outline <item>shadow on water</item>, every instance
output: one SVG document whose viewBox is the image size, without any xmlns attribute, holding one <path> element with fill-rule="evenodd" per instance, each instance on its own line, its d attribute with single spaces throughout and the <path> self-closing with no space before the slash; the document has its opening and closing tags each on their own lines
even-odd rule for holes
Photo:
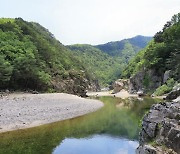
<svg viewBox="0 0 180 154">
<path fill-rule="evenodd" d="M 73 154 L 88 153 L 107 153 L 111 154 L 116 152 L 123 153 L 123 148 L 130 149 L 126 152 L 133 153 L 139 142 L 137 142 L 139 130 L 140 121 L 145 113 L 150 107 L 153 104 L 159 101 L 151 98 L 143 98 L 143 100 L 139 100 L 135 98 L 131 98 L 124 100 L 119 98 L 109 97 L 100 97 L 98 99 L 105 103 L 104 107 L 97 111 L 96 112 L 72 119 L 45 125 L 37 127 L 21 130 L 14 131 L 0 134 L 0 154 L 5 154 L 14 153 L 18 154 L 20 153 L 24 154 L 30 153 L 34 154 L 39 153 L 47 154 L 45 153 L 69 153 Z M 127 147 L 127 143 L 133 147 Z M 68 152 L 69 148 L 72 150 Z"/>
</svg>

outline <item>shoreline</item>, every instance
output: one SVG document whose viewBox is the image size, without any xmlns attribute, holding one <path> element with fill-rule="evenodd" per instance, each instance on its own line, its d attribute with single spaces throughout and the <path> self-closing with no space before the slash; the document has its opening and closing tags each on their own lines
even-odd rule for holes
<svg viewBox="0 0 180 154">
<path fill-rule="evenodd" d="M 97 100 L 82 98 L 74 95 L 62 93 L 42 94 L 26 94 L 19 93 L 21 94 L 10 94 L 1 98 L 0 99 L 0 133 L 16 130 L 34 127 L 42 125 L 60 121 L 69 119 L 81 116 L 89 113 L 94 112 L 104 106 L 104 105 L 101 101 Z"/>
<path fill-rule="evenodd" d="M 107 96 L 118 97 L 124 99 L 128 98 L 129 97 L 138 97 L 138 95 L 136 94 L 131 94 L 127 92 L 129 91 L 127 91 L 123 89 L 123 90 L 120 91 L 120 92 L 113 94 L 112 95 L 112 91 L 108 91 L 98 92 L 89 92 L 86 94 L 90 97 L 91 96 L 97 96 L 95 97 L 103 96 Z"/>
</svg>

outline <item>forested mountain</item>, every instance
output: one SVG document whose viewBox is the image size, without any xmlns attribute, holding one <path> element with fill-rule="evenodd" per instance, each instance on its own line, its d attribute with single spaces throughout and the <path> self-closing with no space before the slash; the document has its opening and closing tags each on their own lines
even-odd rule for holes
<svg viewBox="0 0 180 154">
<path fill-rule="evenodd" d="M 138 36 L 120 41 L 107 43 L 108 44 L 94 46 L 85 44 L 79 44 L 67 46 L 72 52 L 73 50 L 73 55 L 75 55 L 77 59 L 79 59 L 89 71 L 93 73 L 96 78 L 100 81 L 101 86 L 111 85 L 110 84 L 121 76 L 121 73 L 123 69 L 127 64 L 130 59 L 135 56 L 136 53 L 146 46 L 148 42 L 153 38 L 151 37 Z"/>
<path fill-rule="evenodd" d="M 111 56 L 118 56 L 122 58 L 126 64 L 132 57 L 136 55 L 136 53 L 142 49 L 147 45 L 150 40 L 152 40 L 152 37 L 141 36 L 139 35 L 132 38 L 121 40 L 122 41 L 110 42 L 108 43 L 95 46 L 96 47 L 100 49 L 102 51 L 110 55 Z"/>
<path fill-rule="evenodd" d="M 102 87 L 112 83 L 114 81 L 120 76 L 122 68 L 124 67 L 124 64 L 123 64 L 121 59 L 120 58 L 112 57 L 91 45 L 75 44 L 77 45 L 72 45 L 67 47 L 72 51 L 74 56 L 81 61 L 88 70 L 88 72 L 94 73 L 93 74 L 93 76 L 97 76 L 96 77 L 99 81 Z"/>
<path fill-rule="evenodd" d="M 115 80 L 120 77 L 121 71 L 126 65 L 127 62 L 150 40 L 150 37 L 139 36 L 118 42 L 107 43 L 107 45 L 92 46 L 90 45 L 79 45 L 65 46 L 55 39 L 53 35 L 46 29 L 37 23 L 31 22 L 27 22 L 20 18 L 13 19 L 7 18 L 1 18 L 0 21 L 0 89 L 25 90 L 29 89 L 43 91 L 57 91 L 77 94 L 83 92 L 87 89 L 97 90 L 98 84 L 98 79 L 102 87 L 110 84 Z M 98 49 L 102 47 L 102 50 Z"/>
<path fill-rule="evenodd" d="M 158 90 L 164 90 L 164 92 L 167 92 L 171 90 L 171 88 L 169 89 L 167 88 L 171 85 L 172 86 L 175 81 L 180 81 L 180 13 L 178 14 L 173 16 L 171 20 L 166 23 L 163 28 L 162 31 L 158 32 L 154 35 L 154 38 L 145 49 L 138 53 L 135 58 L 132 59 L 129 63 L 127 67 L 123 72 L 123 76 L 127 78 L 135 76 L 137 76 L 139 72 L 144 72 L 143 88 L 148 89 L 153 83 L 151 82 L 153 78 L 151 73 L 147 73 L 151 70 L 151 72 L 153 71 L 156 76 L 160 78 L 159 82 L 160 82 L 160 89 Z M 164 73 L 168 71 L 169 73 L 169 81 L 168 81 L 164 83 L 163 78 L 164 78 Z M 161 86 L 162 84 L 164 84 L 162 88 Z M 157 88 L 156 85 L 155 88 Z"/>
<path fill-rule="evenodd" d="M 13 19 L 1 18 L 0 21 L 0 89 L 11 89 L 16 90 L 29 89 L 47 91 L 55 91 L 67 92 L 76 94 L 82 91 L 83 92 L 91 83 L 94 77 L 90 77 L 84 66 L 82 64 L 78 59 L 74 57 L 70 51 L 58 41 L 53 36 L 49 31 L 40 25 L 36 23 L 31 22 L 27 22 L 20 18 Z"/>
</svg>

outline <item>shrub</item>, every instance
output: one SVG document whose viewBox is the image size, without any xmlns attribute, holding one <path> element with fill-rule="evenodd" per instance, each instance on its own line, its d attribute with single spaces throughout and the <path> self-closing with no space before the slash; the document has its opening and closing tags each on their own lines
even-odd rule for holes
<svg viewBox="0 0 180 154">
<path fill-rule="evenodd" d="M 172 90 L 175 83 L 174 79 L 173 78 L 169 78 L 171 79 L 167 80 L 167 82 L 161 86 L 157 88 L 155 92 L 153 93 L 157 96 L 160 96 L 169 92 Z"/>
</svg>

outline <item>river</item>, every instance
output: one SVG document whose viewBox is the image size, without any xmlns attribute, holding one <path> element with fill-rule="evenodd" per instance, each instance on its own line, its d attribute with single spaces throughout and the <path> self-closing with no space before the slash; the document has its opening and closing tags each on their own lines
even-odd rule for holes
<svg viewBox="0 0 180 154">
<path fill-rule="evenodd" d="M 54 123 L 32 128 L 3 133 L 0 134 L 0 154 L 51 154 L 49 153 L 58 154 L 134 154 L 136 149 L 138 145 L 138 135 L 139 133 L 141 120 L 144 114 L 145 114 L 152 104 L 156 103 L 159 101 L 151 98 L 144 98 L 140 99 L 134 98 L 130 98 L 123 100 L 119 98 L 113 97 L 100 97 L 99 99 L 105 103 L 104 107 L 97 111 L 80 117 L 59 122 Z"/>
</svg>

